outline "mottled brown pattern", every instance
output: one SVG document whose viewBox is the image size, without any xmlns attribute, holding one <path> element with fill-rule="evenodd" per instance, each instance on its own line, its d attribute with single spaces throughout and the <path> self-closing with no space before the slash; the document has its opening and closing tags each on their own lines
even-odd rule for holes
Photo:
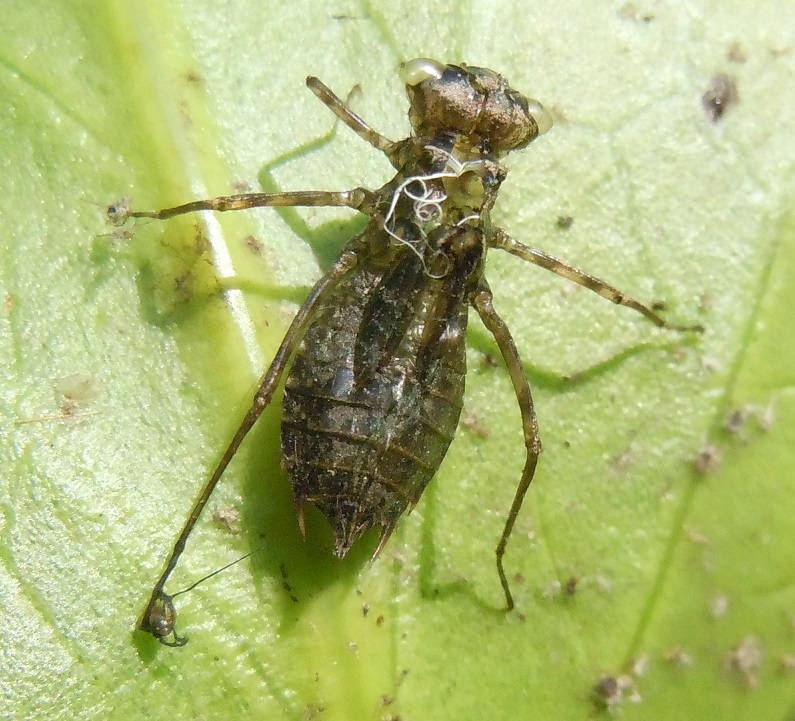
<svg viewBox="0 0 795 721">
<path fill-rule="evenodd" d="M 367 529 L 380 528 L 379 553 L 401 515 L 414 506 L 441 464 L 458 425 L 462 407 L 466 368 L 464 343 L 470 304 L 493 335 L 505 363 L 519 403 L 527 460 L 495 551 L 497 568 L 508 611 L 515 605 L 503 566 L 503 555 L 533 475 L 541 448 L 532 398 L 520 357 L 507 326 L 493 308 L 491 291 L 483 273 L 487 249 L 499 248 L 552 271 L 615 302 L 638 311 L 660 327 L 701 330 L 700 326 L 674 326 L 644 305 L 598 279 L 515 240 L 491 224 L 490 213 L 506 173 L 499 160 L 510 151 L 524 147 L 552 126 L 551 115 L 537 102 L 512 89 L 505 78 L 489 69 L 418 59 L 404 66 L 413 135 L 395 143 L 375 132 L 316 77 L 307 78 L 307 85 L 350 129 L 387 156 L 397 172 L 394 178 L 375 192 L 361 187 L 342 192 L 312 191 L 243 194 L 202 200 L 153 212 L 131 212 L 125 203 L 109 207 L 109 215 L 117 223 L 132 217 L 166 218 L 199 210 L 223 211 L 266 206 L 340 206 L 355 209 L 371 219 L 363 232 L 349 242 L 332 268 L 318 281 L 294 319 L 239 428 L 187 519 L 164 571 L 153 590 L 140 626 L 168 645 L 183 645 L 187 640 L 175 633 L 176 610 L 164 587 L 206 502 L 235 452 L 273 395 L 288 367 L 282 417 L 282 463 L 291 479 L 298 521 L 303 533 L 305 504 L 312 503 L 322 511 L 335 529 L 335 553 L 342 557 Z"/>
<path fill-rule="evenodd" d="M 428 278 L 417 255 L 403 247 L 396 249 L 392 267 L 382 268 L 380 252 L 372 263 L 365 249 L 359 253 L 360 265 L 322 303 L 300 346 L 286 384 L 282 421 L 283 465 L 291 477 L 299 519 L 303 519 L 303 503 L 312 502 L 331 520 L 336 532 L 336 554 L 343 557 L 358 537 L 369 528 L 380 525 L 385 539 L 401 514 L 415 504 L 440 465 L 455 432 L 461 411 L 466 368 L 464 341 L 468 315 L 465 300 L 471 290 L 469 277 L 452 273 L 440 279 Z M 440 299 L 448 305 L 440 313 Z"/>
</svg>

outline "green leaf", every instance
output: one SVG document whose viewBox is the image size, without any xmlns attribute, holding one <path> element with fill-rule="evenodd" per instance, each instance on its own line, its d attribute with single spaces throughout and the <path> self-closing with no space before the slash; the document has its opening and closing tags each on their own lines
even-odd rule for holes
<svg viewBox="0 0 795 721">
<path fill-rule="evenodd" d="M 0 33 L 3 250 L 0 271 L 2 482 L 0 486 L 1 713 L 9 718 L 534 719 L 590 719 L 599 709 L 592 689 L 606 675 L 618 680 L 623 718 L 787 718 L 793 710 L 795 492 L 791 489 L 795 403 L 791 322 L 795 267 L 792 215 L 795 108 L 785 2 L 614 6 L 584 3 L 290 3 L 7 1 Z M 310 543 L 300 540 L 287 482 L 278 464 L 278 409 L 268 410 L 220 485 L 168 588 L 172 593 L 251 549 L 254 556 L 177 600 L 187 647 L 171 651 L 134 628 L 194 498 L 244 413 L 256 383 L 304 294 L 361 222 L 338 210 L 262 211 L 137 224 L 119 232 L 103 223 L 104 206 L 128 196 L 135 208 L 152 208 L 240 189 L 338 189 L 381 185 L 390 174 L 386 160 L 342 127 L 303 85 L 313 73 L 342 95 L 378 130 L 397 139 L 408 131 L 397 64 L 416 55 L 489 66 L 556 111 L 556 128 L 514 158 L 494 220 L 517 238 L 566 259 L 645 302 L 663 302 L 672 321 L 706 325 L 703 339 L 655 329 L 640 317 L 518 260 L 492 253 L 488 271 L 497 307 L 511 327 L 532 383 L 546 451 L 505 557 L 519 608 L 506 616 L 492 555 L 524 461 L 518 409 L 494 343 L 473 317 L 466 419 L 438 477 L 374 563 L 367 562 L 375 539 L 364 540 L 342 563 L 329 555 L 329 531 L 317 514 L 308 517 Z M 736 77 L 740 101 L 711 122 L 700 100 L 719 71 Z M 722 461 L 712 473 L 698 473 L 690 460 L 709 444 Z M 239 512 L 230 532 L 219 512 Z"/>
</svg>

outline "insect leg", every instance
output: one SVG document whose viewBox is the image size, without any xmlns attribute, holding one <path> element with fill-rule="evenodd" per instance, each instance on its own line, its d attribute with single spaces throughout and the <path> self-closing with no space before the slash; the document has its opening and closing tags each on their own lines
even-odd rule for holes
<svg viewBox="0 0 795 721">
<path fill-rule="evenodd" d="M 310 76 L 305 80 L 308 87 L 332 112 L 360 137 L 371 145 L 391 158 L 394 148 L 397 144 L 377 132 L 355 113 L 348 108 L 346 104 L 321 81 L 316 77 Z"/>
<path fill-rule="evenodd" d="M 508 369 L 520 410 L 527 454 L 525 465 L 510 508 L 499 543 L 496 548 L 496 560 L 498 573 L 506 599 L 506 610 L 509 611 L 515 606 L 503 566 L 505 550 L 526 493 L 533 478 L 541 449 L 541 445 L 531 392 L 517 348 L 506 324 L 493 308 L 491 291 L 485 279 L 481 277 L 478 288 L 471 301 L 486 327 L 495 339 Z"/>
<path fill-rule="evenodd" d="M 375 202 L 374 193 L 361 187 L 348 191 L 335 192 L 329 191 L 298 191 L 275 193 L 255 193 L 224 196 L 194 201 L 173 207 L 152 211 L 128 211 L 122 214 L 117 212 L 112 219 L 113 224 L 122 224 L 128 217 L 140 217 L 160 219 L 167 219 L 175 216 L 203 210 L 224 211 L 247 209 L 260 207 L 291 206 L 322 206 L 347 207 L 367 213 L 369 206 Z"/>
<path fill-rule="evenodd" d="M 355 250 L 346 250 L 331 268 L 315 285 L 293 320 L 270 366 L 264 375 L 256 392 L 251 406 L 216 468 L 194 505 L 175 544 L 164 571 L 154 587 L 139 627 L 162 639 L 165 629 L 169 633 L 174 633 L 175 641 L 167 645 L 184 645 L 187 639 L 181 639 L 173 632 L 175 613 L 170 598 L 163 588 L 184 550 L 187 540 L 221 476 L 243 440 L 263 411 L 270 403 L 290 358 L 301 339 L 308 323 L 319 305 L 342 279 L 357 263 Z M 163 623 L 163 608 L 168 610 L 169 623 Z"/>
<path fill-rule="evenodd" d="M 703 332 L 704 328 L 701 324 L 687 325 L 671 324 L 648 307 L 598 278 L 582 271 L 552 256 L 514 240 L 501 229 L 495 228 L 491 243 L 492 247 L 499 248 L 530 262 L 553 272 L 586 288 L 615 303 L 632 309 L 640 313 L 659 327 L 686 332 Z"/>
</svg>

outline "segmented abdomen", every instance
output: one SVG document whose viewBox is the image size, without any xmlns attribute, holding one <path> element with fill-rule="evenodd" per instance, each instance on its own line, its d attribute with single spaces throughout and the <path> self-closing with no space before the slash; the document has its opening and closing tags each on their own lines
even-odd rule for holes
<svg viewBox="0 0 795 721">
<path fill-rule="evenodd" d="M 315 503 L 335 529 L 337 555 L 343 556 L 358 537 L 372 526 L 381 526 L 387 536 L 401 514 L 414 505 L 443 460 L 457 426 L 461 410 L 466 369 L 464 339 L 467 322 L 467 305 L 463 297 L 451 299 L 449 283 L 429 278 L 414 254 L 406 251 L 384 269 L 362 265 L 339 284 L 323 304 L 304 336 L 286 383 L 282 422 L 282 463 L 291 478 L 295 501 Z"/>
</svg>

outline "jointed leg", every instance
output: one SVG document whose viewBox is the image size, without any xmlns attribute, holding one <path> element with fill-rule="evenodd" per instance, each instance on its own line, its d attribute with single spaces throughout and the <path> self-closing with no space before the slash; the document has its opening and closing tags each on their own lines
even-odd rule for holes
<svg viewBox="0 0 795 721">
<path fill-rule="evenodd" d="M 344 102 L 316 77 L 310 76 L 305 80 L 308 87 L 331 111 L 361 138 L 377 149 L 383 152 L 391 159 L 393 150 L 396 144 L 380 134 L 372 128 L 363 120 L 346 106 Z"/>
<path fill-rule="evenodd" d="M 347 207 L 367 213 L 370 207 L 375 201 L 373 192 L 360 187 L 349 191 L 336 192 L 326 191 L 299 191 L 276 193 L 255 193 L 225 196 L 194 201 L 177 206 L 154 211 L 127 211 L 123 213 L 115 212 L 111 221 L 115 224 L 122 224 L 128 217 L 140 217 L 160 219 L 167 219 L 175 216 L 203 210 L 208 210 L 221 212 L 261 207 L 292 206 L 322 206 Z"/>
<path fill-rule="evenodd" d="M 506 610 L 510 611 L 515 606 L 503 566 L 503 559 L 506 547 L 525 496 L 534 475 L 541 446 L 531 392 L 518 351 L 507 326 L 493 308 L 491 291 L 485 279 L 481 279 L 478 290 L 471 300 L 487 329 L 492 333 L 504 359 L 512 382 L 520 410 L 527 454 L 525 466 L 505 523 L 501 538 L 496 548 L 496 560 L 498 573 L 506 599 Z"/>
<path fill-rule="evenodd" d="M 213 473 L 196 502 L 176 542 L 165 569 L 154 588 L 140 624 L 140 628 L 151 633 L 168 645 L 184 645 L 186 639 L 178 637 L 174 630 L 175 612 L 170 598 L 163 589 L 184 550 L 188 538 L 220 478 L 243 440 L 263 411 L 270 403 L 291 356 L 301 339 L 308 322 L 321 302 L 357 263 L 354 251 L 346 251 L 316 284 L 294 318 L 270 366 L 263 377 L 249 410 Z M 171 633 L 175 634 L 173 642 L 163 641 Z"/>
<path fill-rule="evenodd" d="M 364 188 L 356 188 L 349 191 L 336 192 L 330 191 L 295 191 L 276 193 L 253 193 L 224 196 L 194 201 L 168 208 L 152 211 L 132 211 L 125 207 L 121 209 L 116 205 L 108 208 L 108 219 L 115 225 L 122 225 L 129 217 L 140 218 L 166 219 L 179 215 L 206 210 L 221 212 L 262 207 L 290 207 L 305 206 L 348 207 L 370 215 L 375 211 L 377 200 L 375 193 Z M 368 143 L 384 153 L 391 159 L 397 144 L 380 135 L 347 107 L 344 102 L 317 78 L 310 76 L 306 81 L 308 86 L 322 102 L 328 106 L 336 116 Z"/>
<path fill-rule="evenodd" d="M 508 236 L 503 230 L 496 228 L 494 234 L 491 247 L 499 248 L 530 262 L 553 272 L 578 284 L 617 304 L 630 308 L 640 313 L 650 320 L 659 327 L 686 332 L 704 332 L 704 327 L 699 324 L 684 326 L 670 323 L 648 307 L 628 296 L 609 284 L 574 267 L 556 258 L 517 241 Z"/>
</svg>

